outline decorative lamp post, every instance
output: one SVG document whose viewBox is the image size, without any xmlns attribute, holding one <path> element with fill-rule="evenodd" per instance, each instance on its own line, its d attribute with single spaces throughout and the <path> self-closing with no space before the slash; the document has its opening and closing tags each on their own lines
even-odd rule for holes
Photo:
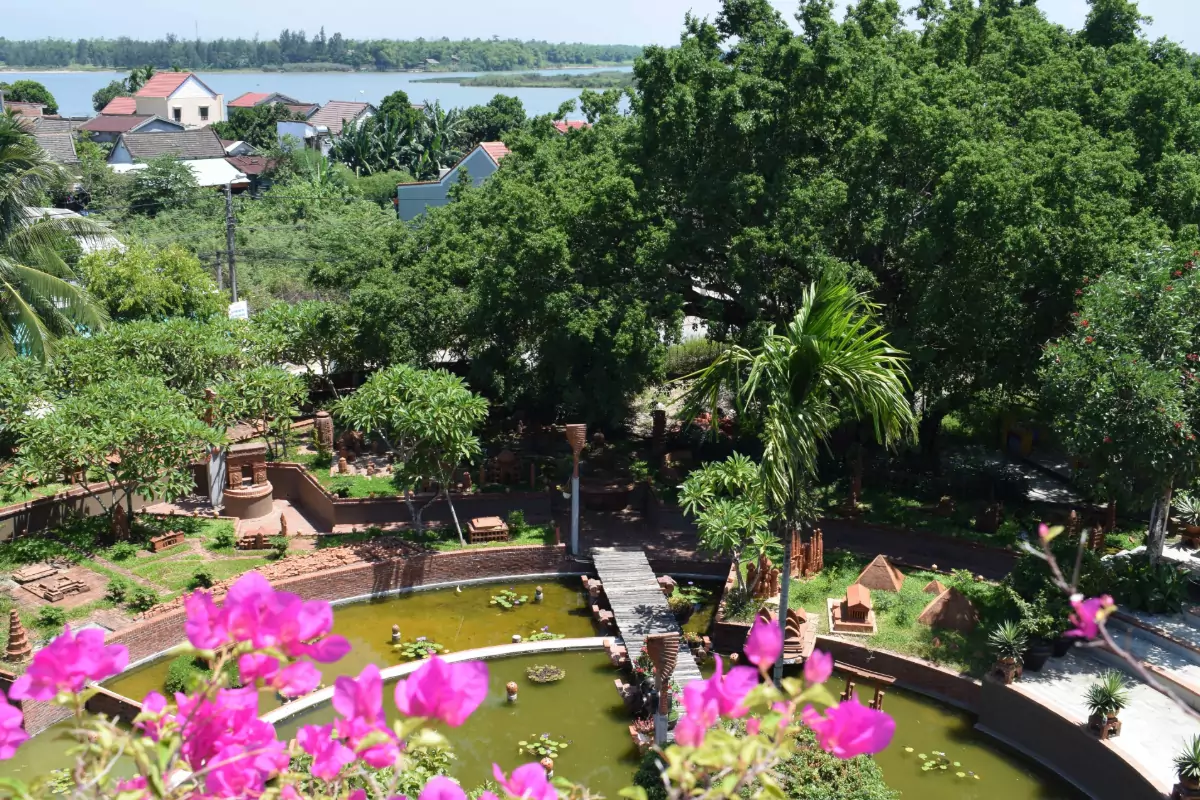
<svg viewBox="0 0 1200 800">
<path fill-rule="evenodd" d="M 565 433 L 573 453 L 573 470 L 571 484 L 571 543 L 570 550 L 573 555 L 579 555 L 579 456 L 586 442 L 586 424 L 570 424 L 565 426 Z"/>
</svg>

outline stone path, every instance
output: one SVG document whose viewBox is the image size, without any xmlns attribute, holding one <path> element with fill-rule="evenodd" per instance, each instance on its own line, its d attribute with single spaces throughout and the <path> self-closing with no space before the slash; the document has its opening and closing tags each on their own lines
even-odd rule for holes
<svg viewBox="0 0 1200 800">
<path fill-rule="evenodd" d="M 592 552 L 595 568 L 613 612 L 631 663 L 635 663 L 643 651 L 646 636 L 655 633 L 675 633 L 680 635 L 680 649 L 674 680 L 681 687 L 694 680 L 702 680 L 699 669 L 682 636 L 682 631 L 668 605 L 644 552 L 640 549 L 608 548 L 595 548 Z"/>
</svg>

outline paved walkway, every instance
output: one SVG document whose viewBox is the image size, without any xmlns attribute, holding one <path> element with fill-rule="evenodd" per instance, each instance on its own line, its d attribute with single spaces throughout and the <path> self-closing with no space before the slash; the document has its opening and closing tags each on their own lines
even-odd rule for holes
<svg viewBox="0 0 1200 800">
<path fill-rule="evenodd" d="M 668 605 L 644 552 L 640 549 L 610 548 L 595 548 L 592 552 L 595 568 L 613 612 L 631 663 L 635 663 L 643 651 L 646 636 L 655 633 L 674 633 L 680 635 L 680 648 L 674 679 L 681 687 L 694 680 L 702 680 L 699 669 L 682 635 L 682 631 Z"/>
<path fill-rule="evenodd" d="M 1162 784 L 1169 786 L 1175 783 L 1173 759 L 1191 737 L 1200 733 L 1200 723 L 1169 699 L 1145 684 L 1131 679 L 1130 704 L 1121 712 L 1122 732 L 1112 743 L 1114 747 L 1123 750 Z M 1040 672 L 1026 672 L 1017 684 L 1024 692 L 1068 719 L 1084 725 L 1089 714 L 1085 700 L 1087 690 L 1108 667 L 1081 648 L 1075 648 L 1064 658 L 1050 660 Z"/>
</svg>

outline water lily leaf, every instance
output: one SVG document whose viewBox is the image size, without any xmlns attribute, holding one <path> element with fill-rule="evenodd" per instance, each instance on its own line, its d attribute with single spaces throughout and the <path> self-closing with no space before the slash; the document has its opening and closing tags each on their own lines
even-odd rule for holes
<svg viewBox="0 0 1200 800">
<path fill-rule="evenodd" d="M 961 765 L 961 763 L 957 761 L 955 761 L 954 763 L 953 761 L 953 766 L 958 767 L 962 766 Z"/>
<path fill-rule="evenodd" d="M 960 771 L 956 773 L 956 777 L 961 778 L 965 777 L 965 773 Z"/>
<path fill-rule="evenodd" d="M 927 755 L 923 753 L 919 753 L 917 757 L 923 760 L 927 760 Z"/>
<path fill-rule="evenodd" d="M 915 749 L 911 747 L 906 747 L 905 746 L 904 751 L 908 753 L 912 753 Z"/>
</svg>

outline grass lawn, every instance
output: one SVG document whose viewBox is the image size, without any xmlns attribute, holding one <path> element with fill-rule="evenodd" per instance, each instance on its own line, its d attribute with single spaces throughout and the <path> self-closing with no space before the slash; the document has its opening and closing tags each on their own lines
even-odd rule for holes
<svg viewBox="0 0 1200 800">
<path fill-rule="evenodd" d="M 266 564 L 269 560 L 262 554 L 240 558 L 220 559 L 214 560 L 199 554 L 192 554 L 178 560 L 161 563 L 145 563 L 140 559 L 130 568 L 134 574 L 174 591 L 186 590 L 189 579 L 198 571 L 202 569 L 216 581 L 224 580 Z"/>
<path fill-rule="evenodd" d="M 1004 590 L 994 585 L 974 581 L 964 574 L 949 576 L 922 571 L 908 571 L 900 593 L 871 591 L 879 633 L 870 637 L 845 637 L 868 646 L 919 657 L 979 677 L 985 673 L 992 661 L 986 646 L 987 633 L 996 621 L 1005 617 L 1009 610 Z M 826 599 L 832 597 L 841 598 L 870 560 L 842 551 L 830 550 L 825 555 L 825 567 L 821 573 L 808 580 L 792 580 L 789 603 L 794 607 L 803 606 L 807 611 L 819 615 L 819 633 L 828 634 Z M 927 583 L 935 579 L 960 590 L 970 598 L 980 615 L 982 623 L 970 634 L 931 628 L 917 622 L 920 613 L 934 597 L 921 591 Z M 743 609 L 739 616 L 748 622 L 758 606 Z"/>
<path fill-rule="evenodd" d="M 861 501 L 861 519 L 866 522 L 909 530 L 925 531 L 944 536 L 979 542 L 1001 547 L 1016 546 L 1022 532 L 1036 532 L 1038 521 L 1032 513 L 1023 509 L 1006 511 L 1006 517 L 994 534 L 975 530 L 975 516 L 980 504 L 960 502 L 950 516 L 937 515 L 923 509 L 937 504 L 898 492 L 872 488 L 863 489 Z M 838 508 L 831 504 L 830 510 Z"/>
<path fill-rule="evenodd" d="M 72 485 L 57 482 L 43 485 L 38 485 L 28 489 L 8 492 L 0 491 L 0 506 L 14 504 L 52 495 L 69 489 Z"/>
</svg>

